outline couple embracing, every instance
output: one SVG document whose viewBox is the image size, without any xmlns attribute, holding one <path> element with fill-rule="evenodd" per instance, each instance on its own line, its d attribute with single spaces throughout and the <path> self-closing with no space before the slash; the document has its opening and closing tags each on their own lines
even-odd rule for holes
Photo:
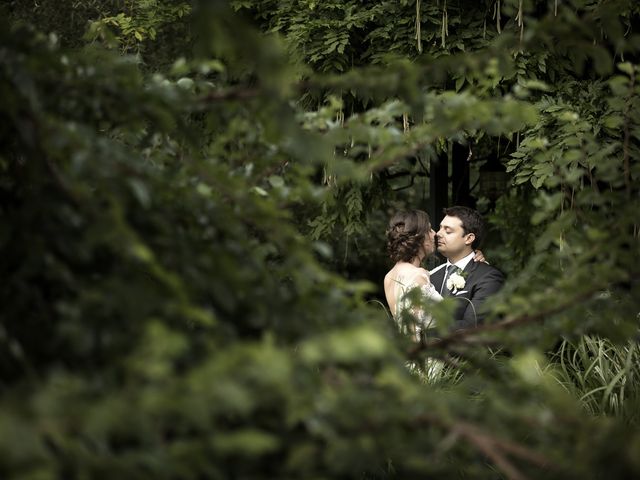
<svg viewBox="0 0 640 480">
<path fill-rule="evenodd" d="M 424 307 L 423 299 L 416 300 L 416 293 L 428 301 L 440 301 L 446 296 L 455 296 L 459 302 L 454 315 L 454 330 L 478 326 L 483 320 L 481 305 L 487 297 L 497 292 L 504 282 L 504 276 L 499 270 L 485 262 L 482 253 L 476 248 L 482 240 L 484 232 L 484 221 L 477 211 L 466 207 L 457 206 L 444 209 L 444 216 L 436 233 L 432 227 L 428 214 L 420 209 L 397 213 L 391 218 L 387 232 L 388 252 L 395 265 L 385 276 L 384 287 L 387 302 L 396 321 L 400 322 L 404 312 L 408 311 L 417 322 L 409 327 L 418 340 L 422 331 L 433 326 L 433 320 Z M 448 260 L 430 272 L 419 266 L 426 257 L 434 254 L 436 250 Z"/>
</svg>

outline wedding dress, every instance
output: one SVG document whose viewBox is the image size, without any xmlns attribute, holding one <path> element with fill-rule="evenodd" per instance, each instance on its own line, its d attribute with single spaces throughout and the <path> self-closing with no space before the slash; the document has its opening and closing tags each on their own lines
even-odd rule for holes
<svg viewBox="0 0 640 480">
<path fill-rule="evenodd" d="M 429 331 L 435 327 L 435 321 L 429 312 L 423 308 L 429 301 L 436 302 L 442 301 L 443 297 L 438 292 L 430 281 L 428 273 L 421 272 L 411 275 L 398 275 L 394 280 L 395 311 L 393 317 L 400 331 L 406 334 L 413 333 L 417 341 L 429 336 Z M 443 363 L 437 359 L 427 358 L 422 366 L 414 362 L 408 362 L 407 367 L 426 382 L 433 382 L 439 378 L 443 368 Z M 412 327 L 409 326 L 408 319 L 415 319 Z M 426 284 L 422 282 L 418 283 L 418 279 L 428 280 Z M 411 316 L 405 315 L 406 311 Z"/>
<path fill-rule="evenodd" d="M 398 275 L 394 280 L 394 293 L 396 309 L 393 315 L 401 331 L 407 333 L 406 325 L 402 325 L 403 312 L 408 311 L 416 320 L 416 329 L 422 331 L 435 326 L 433 319 L 429 313 L 425 311 L 421 302 L 415 302 L 415 297 L 412 293 L 416 288 L 419 289 L 419 296 L 430 301 L 441 301 L 443 297 L 439 294 L 429 279 L 429 274 L 422 272 L 409 275 Z M 422 279 L 427 281 L 427 283 L 418 283 L 418 279 Z"/>
</svg>

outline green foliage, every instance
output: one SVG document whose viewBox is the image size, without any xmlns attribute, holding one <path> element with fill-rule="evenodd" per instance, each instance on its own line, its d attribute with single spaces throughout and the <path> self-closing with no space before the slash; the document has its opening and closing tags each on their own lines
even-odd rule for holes
<svg viewBox="0 0 640 480">
<path fill-rule="evenodd" d="M 159 31 L 167 25 L 176 23 L 190 13 L 191 7 L 187 2 L 178 3 L 172 2 L 163 2 L 156 0 L 136 0 L 125 5 L 126 11 L 118 13 L 117 15 L 105 16 L 90 23 L 89 28 L 85 37 L 88 41 L 95 41 L 99 39 L 112 39 L 116 42 L 123 53 L 140 51 L 145 40 L 156 40 Z M 114 29 L 119 33 L 114 36 L 108 31 Z"/>
<path fill-rule="evenodd" d="M 0 388 L 0 477 L 5 478 L 389 478 L 429 477 L 516 478 L 631 478 L 640 472 L 635 453 L 640 437 L 629 424 L 631 403 L 618 410 L 602 408 L 610 417 L 588 416 L 544 362 L 545 355 L 560 339 L 590 334 L 622 346 L 636 337 L 639 292 L 637 204 L 638 196 L 637 37 L 632 28 L 639 12 L 632 2 L 562 5 L 556 14 L 537 2 L 465 2 L 244 2 L 232 5 L 253 15 L 267 36 L 222 2 L 196 2 L 190 15 L 195 35 L 179 37 L 168 69 L 160 55 L 143 70 L 132 58 L 98 48 L 66 48 L 70 37 L 45 35 L 23 25 L 0 25 L 0 278 Z M 502 231 L 511 276 L 503 292 L 490 303 L 490 323 L 478 329 L 450 334 L 445 327 L 453 309 L 451 300 L 430 306 L 441 335 L 416 344 L 396 333 L 384 310 L 365 301 L 372 283 L 346 280 L 322 265 L 337 263 L 336 241 L 363 242 L 356 261 L 367 263 L 374 248 L 383 249 L 382 228 L 389 210 L 419 196 L 412 188 L 394 192 L 389 173 L 414 161 L 415 172 L 444 153 L 453 141 L 507 138 L 514 147 L 509 167 L 519 187 L 499 201 L 492 220 Z M 169 3 L 132 2 L 94 17 L 94 10 L 77 10 L 89 21 L 116 17 L 119 30 L 130 17 L 129 46 L 158 45 L 161 32 L 181 31 L 186 23 Z M 427 386 L 404 365 L 436 359 L 448 363 L 453 381 Z M 620 373 L 632 375 L 632 361 L 605 382 L 621 406 Z M 157 29 L 157 40 L 135 38 L 139 26 Z M 57 23 L 36 17 L 44 32 L 59 31 Z M 637 346 L 631 342 L 624 361 L 631 361 Z M 416 38 L 415 12 L 420 14 L 421 37 Z M 11 19 L 25 19 L 16 4 Z M 614 71 L 614 54 L 626 58 Z M 594 61 L 595 75 L 583 68 Z"/>
<path fill-rule="evenodd" d="M 344 71 L 354 66 L 369 64 L 387 63 L 389 54 L 414 57 L 423 53 L 438 56 L 451 52 L 473 50 L 486 46 L 488 41 L 496 32 L 490 27 L 486 28 L 492 6 L 489 2 L 427 2 L 419 0 L 386 1 L 382 2 L 332 1 L 318 2 L 314 0 L 294 1 L 279 1 L 267 0 L 252 2 L 237 0 L 230 3 L 237 9 L 248 9 L 264 23 L 266 29 L 279 32 L 285 37 L 293 52 L 304 55 L 304 61 L 310 64 L 319 72 Z"/>
<path fill-rule="evenodd" d="M 89 22 L 99 17 L 111 8 L 117 8 L 119 2 L 115 0 L 85 0 L 81 1 L 67 0 L 11 0 L 2 6 L 8 10 L 10 20 L 16 22 L 40 26 L 40 30 L 46 33 L 54 33 L 59 37 L 63 46 L 77 47 L 84 44 L 83 37 Z"/>
<path fill-rule="evenodd" d="M 640 397 L 638 345 L 635 341 L 621 345 L 617 345 L 606 339 L 588 336 L 583 336 L 575 343 L 564 340 L 552 357 L 553 362 L 549 366 L 553 375 L 561 385 L 574 395 L 579 397 L 584 408 L 590 413 L 596 415 L 608 414 L 622 417 L 631 424 L 638 425 L 638 404 Z"/>
<path fill-rule="evenodd" d="M 179 55 L 183 55 L 190 50 L 189 15 L 191 8 L 190 2 L 177 2 L 165 0 L 81 0 L 33 0 L 15 1 L 11 0 L 9 7 L 10 18 L 17 22 L 22 22 L 38 26 L 40 30 L 57 35 L 62 46 L 80 47 L 87 44 L 100 43 L 110 48 L 118 48 L 123 54 L 134 54 L 140 57 L 151 70 L 164 67 Z"/>
<path fill-rule="evenodd" d="M 498 237 L 501 241 L 497 245 L 485 242 L 486 247 L 482 246 L 487 257 L 500 266 L 506 272 L 510 274 L 516 274 L 526 266 L 535 251 L 535 245 L 537 238 L 544 231 L 540 225 L 531 225 L 531 199 L 533 195 L 532 189 L 525 186 L 511 190 L 508 195 L 503 195 L 497 202 L 495 210 L 488 216 L 487 220 L 499 233 Z"/>
</svg>

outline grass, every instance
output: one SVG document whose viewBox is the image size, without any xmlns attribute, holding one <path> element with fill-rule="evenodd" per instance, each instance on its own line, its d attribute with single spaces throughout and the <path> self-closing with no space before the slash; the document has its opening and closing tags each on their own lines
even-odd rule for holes
<svg viewBox="0 0 640 480">
<path fill-rule="evenodd" d="M 640 362 L 640 350 L 636 342 L 618 345 L 607 339 L 594 336 L 584 336 L 577 342 L 563 341 L 551 358 L 549 367 L 552 375 L 562 386 L 579 399 L 586 411 L 594 415 L 609 415 L 622 417 L 631 424 L 640 424 Z"/>
</svg>

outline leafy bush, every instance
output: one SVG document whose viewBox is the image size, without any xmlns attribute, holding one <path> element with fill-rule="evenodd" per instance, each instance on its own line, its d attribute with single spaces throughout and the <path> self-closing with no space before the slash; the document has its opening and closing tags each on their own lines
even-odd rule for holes
<svg viewBox="0 0 640 480">
<path fill-rule="evenodd" d="M 25 26 L 0 25 L 0 246 L 0 305 L 0 477 L 5 478 L 401 478 L 421 476 L 495 478 L 496 472 L 512 478 L 630 478 L 640 471 L 633 449 L 640 438 L 624 417 L 590 418 L 544 366 L 544 355 L 562 335 L 597 334 L 622 344 L 637 333 L 638 254 L 637 204 L 637 66 L 625 62 L 595 91 L 593 113 L 584 117 L 542 109 L 562 103 L 539 92 L 551 88 L 533 78 L 547 49 L 555 54 L 544 66 L 558 78 L 580 74 L 571 65 L 578 50 L 593 61 L 615 64 L 606 44 L 593 49 L 593 31 L 601 31 L 633 61 L 638 38 L 621 27 L 639 12 L 629 3 L 612 15 L 610 5 L 568 6 L 536 18 L 532 3 L 504 2 L 510 26 L 482 43 L 479 27 L 469 41 L 478 51 L 413 61 L 395 58 L 336 74 L 290 60 L 284 40 L 262 33 L 223 2 L 195 2 L 192 16 L 194 36 L 176 44 L 194 48 L 169 69 L 141 67 L 136 59 L 98 48 L 66 49 L 54 37 Z M 492 319 L 479 329 L 450 333 L 416 345 L 397 335 L 383 310 L 365 301 L 372 283 L 346 280 L 321 264 L 332 261 L 331 249 L 301 233 L 326 204 L 326 217 L 342 213 L 353 234 L 370 235 L 366 222 L 407 199 L 387 194 L 381 172 L 418 154 L 432 161 L 452 142 L 485 135 L 518 139 L 511 169 L 531 197 L 522 197 L 516 230 L 534 243 L 528 253 L 519 252 L 504 292 L 491 303 Z M 456 384 L 424 385 L 404 364 L 433 358 L 456 365 L 463 377 Z M 325 94 L 351 90 L 360 106 L 335 119 L 345 101 Z M 410 2 L 386 2 L 380 23 L 417 5 Z M 450 319 L 453 305 L 448 300 L 431 308 L 443 325 Z M 525 231 L 523 216 L 529 199 L 534 228 Z M 463 2 L 476 24 L 481 11 Z M 448 88 L 448 82 L 464 73 L 464 83 Z M 573 39 L 569 45 L 553 41 L 554 35 Z M 598 130 L 600 112 L 612 117 Z M 338 43 L 327 55 L 340 55 L 341 36 Z M 464 10 L 454 24 L 463 30 Z M 312 109 L 304 98 L 321 99 Z M 333 180 L 322 185 L 321 171 Z"/>
</svg>

